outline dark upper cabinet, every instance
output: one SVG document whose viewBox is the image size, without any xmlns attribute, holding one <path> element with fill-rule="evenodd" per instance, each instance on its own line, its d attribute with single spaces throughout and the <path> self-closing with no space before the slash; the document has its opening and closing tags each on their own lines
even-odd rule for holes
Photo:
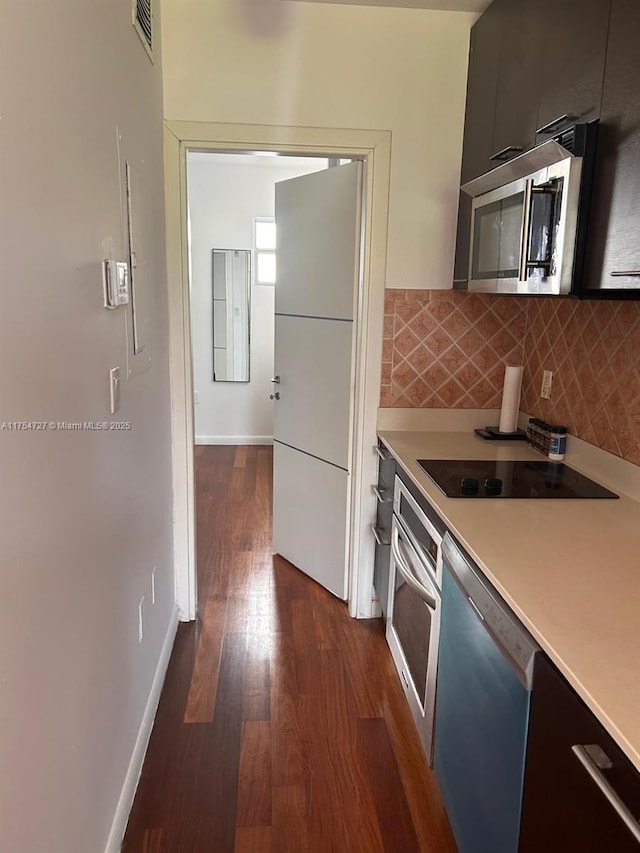
<svg viewBox="0 0 640 853">
<path fill-rule="evenodd" d="M 540 93 L 537 120 L 537 128 L 546 126 L 565 116 L 569 117 L 563 122 L 558 122 L 550 131 L 575 123 L 589 121 L 599 118 L 600 112 L 611 0 L 570 0 L 560 3 L 555 0 L 542 0 L 540 7 L 548 26 L 545 31 L 539 71 Z M 542 134 L 537 141 L 543 141 L 548 137 Z"/>
<path fill-rule="evenodd" d="M 549 23 L 542 11 L 539 0 L 495 0 L 491 8 L 497 5 L 497 11 L 502 19 L 498 75 L 492 143 L 492 155 L 498 155 L 504 151 L 503 161 L 534 145 L 540 93 L 540 59 L 545 33 Z M 493 165 L 498 165 L 501 160 L 496 160 Z"/>
<path fill-rule="evenodd" d="M 495 104 L 498 76 L 499 54 L 503 21 L 502 8 L 505 0 L 496 0 L 477 21 L 471 31 L 465 117 L 461 184 L 487 171 L 495 165 L 491 160 L 495 111 Z"/>
<path fill-rule="evenodd" d="M 594 184 L 592 197 L 588 247 L 583 286 L 605 297 L 612 289 L 623 290 L 630 296 L 640 296 L 640 50 L 637 45 L 640 35 L 640 2 L 636 0 L 613 0 L 612 4 Z"/>
<path fill-rule="evenodd" d="M 637 853 L 638 843 L 616 809 L 616 804 L 627 808 L 637 826 L 637 817 L 640 813 L 640 776 L 595 717 L 545 655 L 539 654 L 535 662 L 529 726 L 519 853 L 539 853 L 543 851 L 561 851 L 567 853 Z M 589 763 L 585 754 L 594 756 L 601 766 L 591 770 L 604 784 L 606 792 L 602 790 L 578 756 Z"/>
<path fill-rule="evenodd" d="M 536 130 L 565 115 L 581 121 L 599 118 L 611 0 L 494 0 L 471 30 L 462 167 L 462 184 L 548 137 L 536 135 Z M 506 149 L 504 157 L 495 161 L 492 157 Z M 573 122 L 569 119 L 557 125 L 559 129 Z"/>
</svg>

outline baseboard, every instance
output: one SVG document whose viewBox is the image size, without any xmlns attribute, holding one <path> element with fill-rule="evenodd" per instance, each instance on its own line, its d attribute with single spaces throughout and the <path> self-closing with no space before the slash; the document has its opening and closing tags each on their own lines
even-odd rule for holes
<svg viewBox="0 0 640 853">
<path fill-rule="evenodd" d="M 273 436 L 248 436 L 244 435 L 218 436 L 196 435 L 195 440 L 195 445 L 271 445 L 273 442 Z"/>
<path fill-rule="evenodd" d="M 128 768 L 105 850 L 105 853 L 119 853 L 139 780 L 160 697 L 178 625 L 178 610 L 174 608 L 162 647 L 156 670 Z"/>
</svg>

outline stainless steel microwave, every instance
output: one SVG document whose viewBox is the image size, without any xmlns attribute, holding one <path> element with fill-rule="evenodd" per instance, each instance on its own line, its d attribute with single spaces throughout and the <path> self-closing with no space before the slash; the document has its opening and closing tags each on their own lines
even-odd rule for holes
<svg viewBox="0 0 640 853">
<path fill-rule="evenodd" d="M 595 125 L 578 125 L 556 138 L 543 143 L 462 186 L 462 190 L 472 197 L 468 283 L 468 290 L 501 293 L 563 295 L 579 289 L 583 259 L 589 188 L 595 142 Z"/>
</svg>

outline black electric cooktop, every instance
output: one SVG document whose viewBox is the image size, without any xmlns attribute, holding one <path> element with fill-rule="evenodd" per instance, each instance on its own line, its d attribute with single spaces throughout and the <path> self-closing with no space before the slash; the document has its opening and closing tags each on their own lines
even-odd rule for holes
<svg viewBox="0 0 640 853">
<path fill-rule="evenodd" d="M 561 462 L 540 461 L 441 460 L 418 459 L 418 463 L 448 498 L 571 498 L 586 499 L 619 498 L 617 495 Z"/>
</svg>

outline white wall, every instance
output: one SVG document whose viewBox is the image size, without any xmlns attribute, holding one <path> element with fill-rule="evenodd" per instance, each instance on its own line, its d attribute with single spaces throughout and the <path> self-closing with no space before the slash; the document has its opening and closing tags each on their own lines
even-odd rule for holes
<svg viewBox="0 0 640 853">
<path fill-rule="evenodd" d="M 132 429 L 124 432 L 0 431 L 0 768 L 0 849 L 22 853 L 96 853 L 105 847 L 162 647 L 174 613 L 167 324 L 162 151 L 162 90 L 159 60 L 152 66 L 131 24 L 131 0 L 4 0 L 0 7 L 0 76 L 2 111 L 2 149 L 0 157 L 0 255 L 2 259 L 2 303 L 0 309 L 0 421 L 130 421 Z M 139 201 L 154 241 L 142 247 L 141 263 L 151 287 L 147 354 L 126 380 L 128 333 L 124 309 L 110 312 L 102 307 L 100 260 L 124 255 L 116 124 L 122 129 L 122 144 L 139 168 L 143 188 Z M 121 409 L 113 419 L 109 414 L 107 371 L 116 364 L 122 369 Z M 143 642 L 138 644 L 138 602 L 145 595 Z M 150 574 L 155 564 L 157 603 L 151 606 Z"/>
<path fill-rule="evenodd" d="M 196 441 L 203 444 L 257 442 L 270 441 L 273 435 L 273 402 L 269 400 L 274 359 L 274 287 L 251 285 L 251 322 L 250 383 L 212 382 L 211 253 L 212 248 L 253 249 L 253 217 L 274 217 L 274 187 L 276 182 L 327 167 L 326 161 L 310 158 L 273 158 L 257 156 L 228 155 L 193 152 L 188 154 L 188 196 L 190 231 L 192 347 L 193 355 L 194 389 L 200 401 L 194 408 Z"/>
<path fill-rule="evenodd" d="M 451 287 L 462 139 L 469 33 L 476 14 L 270 0 L 163 0 L 165 118 L 172 120 L 392 130 L 392 150 L 387 287 Z"/>
</svg>

